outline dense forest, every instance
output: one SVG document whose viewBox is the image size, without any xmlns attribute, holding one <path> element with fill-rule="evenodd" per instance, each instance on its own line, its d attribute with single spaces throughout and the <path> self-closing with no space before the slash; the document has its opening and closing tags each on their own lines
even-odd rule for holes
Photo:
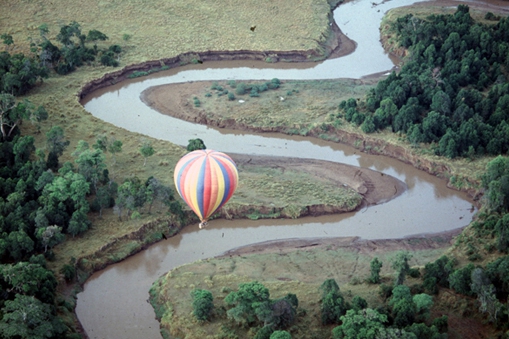
<svg viewBox="0 0 509 339">
<path fill-rule="evenodd" d="M 49 112 L 42 106 L 36 107 L 26 99 L 20 100 L 16 97 L 24 94 L 53 72 L 63 76 L 100 55 L 100 62 L 105 65 L 116 65 L 115 55 L 121 52 L 120 47 L 115 45 L 106 50 L 99 50 L 96 45 L 87 48 L 85 43 L 108 39 L 106 35 L 96 30 L 89 31 L 88 35 L 81 34 L 80 26 L 75 22 L 62 27 L 57 39 L 61 45 L 60 49 L 46 38 L 47 30 L 45 24 L 38 28 L 41 34 L 37 43 L 32 40 L 30 57 L 20 53 L 11 55 L 8 50 L 14 42 L 9 34 L 1 35 L 7 50 L 0 53 L 0 249 L 0 338 L 71 338 L 75 333 L 74 324 L 64 322 L 59 315 L 73 312 L 74 304 L 56 296 L 57 274 L 62 274 L 68 282 L 76 279 L 76 262 L 73 258 L 59 273 L 47 269 L 47 260 L 53 260 L 52 248 L 70 237 L 78 236 L 90 228 L 89 212 L 102 213 L 103 208 L 114 208 L 119 218 L 138 218 L 140 211 L 144 206 L 149 212 L 154 202 L 159 201 L 167 206 L 172 213 L 183 216 L 179 203 L 173 199 L 174 190 L 152 177 L 143 182 L 134 176 L 119 184 L 110 179 L 105 153 L 111 153 L 114 161 L 115 154 L 122 151 L 122 142 L 102 135 L 97 136 L 96 143 L 91 147 L 84 141 L 80 141 L 72 154 L 74 162 L 59 163 L 59 159 L 69 144 L 61 127 L 55 125 L 45 132 L 46 144 L 36 147 L 34 135 L 22 135 L 22 122 L 31 122 L 41 134 L 40 123 L 48 118 Z M 154 153 L 151 144 L 144 144 L 139 151 L 143 156 Z"/>
<path fill-rule="evenodd" d="M 342 103 L 341 108 L 345 119 L 361 126 L 364 132 L 369 133 L 388 128 L 397 133 L 404 133 L 412 144 L 431 143 L 434 153 L 448 157 L 505 154 L 509 151 L 509 84 L 507 77 L 509 66 L 509 18 L 499 18 L 490 13 L 486 14 L 486 20 L 492 20 L 493 24 L 476 23 L 470 16 L 468 5 L 459 5 L 454 15 L 432 15 L 423 20 L 410 14 L 396 20 L 391 30 L 400 37 L 400 45 L 408 50 L 410 54 L 399 72 L 395 72 L 377 85 L 361 103 L 351 99 Z"/>
</svg>

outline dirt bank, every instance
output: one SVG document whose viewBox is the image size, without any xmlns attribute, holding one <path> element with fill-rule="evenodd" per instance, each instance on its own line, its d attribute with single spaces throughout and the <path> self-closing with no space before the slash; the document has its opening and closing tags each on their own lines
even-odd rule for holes
<svg viewBox="0 0 509 339">
<path fill-rule="evenodd" d="M 348 187 L 352 189 L 362 196 L 362 203 L 357 206 L 346 207 L 323 205 L 308 205 L 306 210 L 302 211 L 300 216 L 305 216 L 309 215 L 314 216 L 325 214 L 348 212 L 355 208 L 383 203 L 392 199 L 400 195 L 407 189 L 406 184 L 395 178 L 370 169 L 357 167 L 345 164 L 326 161 L 307 159 L 265 156 L 259 156 L 236 154 L 230 154 L 237 164 L 240 172 L 248 168 L 251 172 L 256 171 L 256 168 L 274 168 L 284 172 L 303 172 L 319 181 L 323 181 L 333 187 L 343 188 Z M 267 211 L 260 211 L 263 213 L 270 213 L 273 208 L 267 206 Z"/>
<path fill-rule="evenodd" d="M 232 51 L 211 51 L 197 53 L 195 52 L 189 52 L 170 58 L 149 61 L 139 64 L 128 65 L 120 70 L 106 74 L 100 78 L 92 81 L 83 86 L 77 95 L 80 100 L 97 89 L 113 85 L 127 79 L 135 72 L 150 72 L 163 67 L 167 69 L 177 67 L 191 63 L 204 63 L 208 61 L 249 60 L 259 60 L 271 63 L 282 62 L 314 62 L 328 58 L 330 59 L 345 56 L 355 51 L 356 43 L 341 32 L 335 21 L 331 19 L 331 34 L 327 38 L 325 43 L 316 50 L 274 51 L 267 50 L 263 51 L 236 50 Z"/>
</svg>

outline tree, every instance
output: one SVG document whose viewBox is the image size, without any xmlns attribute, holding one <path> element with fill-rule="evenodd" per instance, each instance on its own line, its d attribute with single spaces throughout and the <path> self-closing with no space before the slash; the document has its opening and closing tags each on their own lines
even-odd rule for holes
<svg viewBox="0 0 509 339">
<path fill-rule="evenodd" d="M 93 188 L 94 188 L 94 192 L 97 192 L 97 185 L 100 180 L 103 179 L 104 171 L 106 169 L 106 165 L 104 163 L 105 157 L 103 151 L 100 149 L 96 149 L 92 150 L 88 148 L 88 143 L 80 141 L 75 152 L 73 154 L 76 158 L 75 162 L 78 164 L 78 172 L 84 176 L 87 181 L 91 183 Z"/>
<path fill-rule="evenodd" d="M 114 138 L 113 138 L 109 140 L 107 148 L 107 151 L 111 153 L 113 161 L 113 165 L 116 164 L 116 154 L 122 151 L 122 147 L 123 145 L 121 141 Z"/>
<path fill-rule="evenodd" d="M 253 339 L 270 339 L 270 335 L 274 332 L 274 329 L 270 326 L 265 326 L 263 327 L 257 331 Z"/>
<path fill-rule="evenodd" d="M 482 186 L 488 191 L 485 195 L 487 198 L 487 204 L 488 208 L 494 211 L 504 212 L 508 210 L 509 206 L 509 157 L 498 156 L 487 164 L 485 173 L 482 177 Z"/>
<path fill-rule="evenodd" d="M 322 290 L 321 311 L 321 319 L 323 325 L 338 323 L 341 316 L 345 314 L 347 307 L 344 299 L 340 291 L 339 287 L 334 279 L 327 279 L 322 284 L 320 288 Z"/>
<path fill-rule="evenodd" d="M 131 213 L 135 211 L 138 207 L 142 207 L 145 203 L 147 198 L 146 192 L 146 188 L 136 176 L 132 178 L 126 179 L 122 185 L 118 186 L 117 193 L 116 206 L 120 220 L 121 218 L 123 208 L 127 208 Z"/>
<path fill-rule="evenodd" d="M 143 142 L 141 147 L 139 150 L 142 155 L 144 158 L 144 162 L 143 166 L 147 165 L 146 164 L 147 158 L 153 155 L 155 152 L 150 141 L 146 140 L 144 141 Z"/>
<path fill-rule="evenodd" d="M 296 294 L 289 294 L 282 298 L 275 300 L 271 303 L 271 308 L 270 317 L 268 323 L 271 326 L 276 329 L 285 329 L 289 327 L 294 323 L 296 317 L 298 304 L 298 300 Z"/>
<path fill-rule="evenodd" d="M 441 137 L 445 134 L 447 126 L 447 121 L 446 117 L 435 111 L 431 111 L 423 120 L 422 123 L 423 141 L 428 143 L 433 142 L 439 141 Z"/>
<path fill-rule="evenodd" d="M 503 308 L 503 306 L 497 298 L 496 295 L 496 289 L 482 268 L 476 268 L 472 271 L 471 280 L 471 289 L 477 296 L 479 303 L 479 310 L 483 313 L 488 313 L 489 321 L 496 322 L 499 313 Z"/>
<path fill-rule="evenodd" d="M 238 291 L 229 293 L 224 300 L 226 304 L 234 307 L 227 311 L 228 318 L 232 318 L 239 323 L 252 324 L 257 318 L 256 313 L 257 309 L 261 307 L 269 301 L 270 294 L 268 289 L 262 284 L 256 281 L 240 284 Z"/>
<path fill-rule="evenodd" d="M 8 47 L 9 47 L 14 44 L 14 41 L 12 35 L 5 33 L 3 33 L 0 37 L 5 45 Z"/>
<path fill-rule="evenodd" d="M 366 300 L 361 297 L 356 295 L 356 296 L 353 297 L 352 302 L 352 309 L 356 310 L 357 311 L 365 309 L 368 305 Z"/>
<path fill-rule="evenodd" d="M 96 139 L 96 143 L 92 146 L 94 149 L 98 149 L 104 152 L 104 153 L 109 152 L 111 153 L 113 161 L 113 165 L 114 164 L 116 163 L 115 154 L 121 152 L 122 148 L 122 144 L 123 145 L 121 141 L 114 138 L 108 139 L 107 135 L 101 135 Z"/>
<path fill-rule="evenodd" d="M 292 338 L 291 334 L 286 331 L 282 330 L 276 330 L 270 335 L 270 339 L 290 339 Z"/>
<path fill-rule="evenodd" d="M 362 310 L 348 310 L 345 315 L 341 317 L 342 324 L 333 329 L 332 334 L 333 339 L 376 339 L 385 327 L 385 323 L 387 323 L 387 316 L 369 308 Z"/>
<path fill-rule="evenodd" d="M 105 34 L 97 30 L 93 29 L 94 30 L 90 30 L 87 35 L 87 41 L 93 41 L 93 42 L 98 40 L 103 41 L 107 40 L 109 38 Z"/>
<path fill-rule="evenodd" d="M 191 139 L 190 138 L 189 143 L 187 146 L 187 151 L 191 152 L 195 150 L 207 149 L 202 139 L 196 138 L 198 139 Z"/>
<path fill-rule="evenodd" d="M 453 273 L 449 275 L 449 282 L 450 288 L 454 289 L 457 292 L 468 296 L 472 295 L 472 291 L 470 286 L 472 281 L 471 280 L 472 271 L 473 271 L 475 267 L 472 263 L 470 263 L 464 267 L 454 271 Z"/>
<path fill-rule="evenodd" d="M 96 193 L 95 198 L 93 205 L 93 210 L 99 210 L 99 217 L 102 218 L 102 213 L 103 209 L 109 207 L 113 205 L 112 201 L 114 201 L 113 198 L 114 193 L 116 193 L 118 189 L 118 185 L 115 183 L 109 183 L 108 185 L 104 185 L 99 187 Z"/>
<path fill-rule="evenodd" d="M 21 102 L 16 102 L 15 98 L 13 95 L 5 93 L 0 93 L 0 131 L 2 135 L 2 140 L 6 141 L 12 139 L 14 132 L 24 120 L 39 121 L 43 120 L 47 118 L 47 113 L 41 105 L 37 108 L 29 101 L 25 99 Z"/>
<path fill-rule="evenodd" d="M 416 311 L 416 307 L 412 299 L 412 296 L 409 287 L 402 285 L 397 285 L 393 290 L 391 299 L 388 304 L 392 306 L 392 312 L 394 319 L 394 323 L 397 327 L 402 328 L 412 324 L 414 322 Z"/>
<path fill-rule="evenodd" d="M 36 237 L 41 240 L 44 247 L 44 251 L 47 252 L 48 245 L 51 248 L 56 245 L 62 242 L 66 238 L 62 233 L 62 228 L 55 225 L 52 226 L 42 227 L 37 229 Z"/>
<path fill-rule="evenodd" d="M 415 306 L 416 311 L 416 315 L 420 315 L 423 319 L 423 321 L 430 317 L 429 316 L 430 310 L 433 304 L 433 299 L 430 295 L 423 293 L 422 294 L 418 294 L 413 296 L 412 299 L 413 303 Z"/>
<path fill-rule="evenodd" d="M 158 200 L 163 204 L 171 208 L 172 210 L 172 205 L 176 202 L 174 198 L 174 193 L 172 189 L 168 186 L 164 185 L 161 181 L 153 177 L 149 177 L 145 183 L 145 192 L 146 200 L 149 204 L 149 208 L 148 213 L 151 213 L 151 209 L 154 202 Z M 176 213 L 178 211 L 172 211 Z"/>
<path fill-rule="evenodd" d="M 205 321 L 209 320 L 212 311 L 214 307 L 213 302 L 213 297 L 211 292 L 207 290 L 200 289 L 196 289 L 190 292 L 193 299 L 192 306 L 193 304 L 193 314 L 197 319 L 201 321 Z"/>
<path fill-rule="evenodd" d="M 27 255 L 33 252 L 34 248 L 34 241 L 29 237 L 25 231 L 21 229 L 22 230 L 10 232 L 6 239 L 7 250 L 11 257 L 15 260 L 20 260 Z"/>
<path fill-rule="evenodd" d="M 53 126 L 46 134 L 46 142 L 49 153 L 48 156 L 48 167 L 52 169 L 58 169 L 58 157 L 62 155 L 66 147 L 67 147 L 71 141 L 65 140 L 64 133 L 63 129 L 59 126 Z"/>
<path fill-rule="evenodd" d="M 427 263 L 425 266 L 425 273 L 423 277 L 423 285 L 425 289 L 432 293 L 437 294 L 438 292 L 437 284 L 444 287 L 449 287 L 449 277 L 453 270 L 455 263 L 454 259 L 450 259 L 446 256 L 442 256 L 434 262 Z"/>
<path fill-rule="evenodd" d="M 32 296 L 27 296 L 17 294 L 14 300 L 7 300 L 3 309 L 3 317 L 0 323 L 0 333 L 2 338 L 9 339 L 25 338 L 36 339 L 43 339 L 56 337 L 65 332 L 65 325 L 52 313 L 50 305 L 43 303 Z"/>
<path fill-rule="evenodd" d="M 67 232 L 73 236 L 73 237 L 79 234 L 84 232 L 89 229 L 91 222 L 88 220 L 86 212 L 82 210 L 75 210 L 73 213 L 67 229 Z"/>
<path fill-rule="evenodd" d="M 12 294 L 12 298 L 16 294 L 20 294 L 33 296 L 44 302 L 52 303 L 56 293 L 57 281 L 52 271 L 46 268 L 44 258 L 43 260 L 43 265 L 33 262 L 19 262 L 15 264 L 0 265 L 0 280 L 3 286 L 8 286 L 7 291 Z M 35 261 L 31 257 L 30 261 Z"/>
<path fill-rule="evenodd" d="M 412 256 L 409 252 L 401 251 L 395 254 L 397 255 L 393 258 L 392 263 L 392 268 L 397 271 L 397 277 L 395 281 L 395 285 L 399 285 L 403 284 L 404 281 L 407 273 L 409 272 L 410 268 L 408 262 L 412 257 Z"/>
<path fill-rule="evenodd" d="M 383 265 L 381 261 L 376 256 L 370 263 L 370 272 L 371 272 L 370 276 L 368 280 L 371 283 L 375 284 L 380 283 L 380 272 Z"/>
</svg>

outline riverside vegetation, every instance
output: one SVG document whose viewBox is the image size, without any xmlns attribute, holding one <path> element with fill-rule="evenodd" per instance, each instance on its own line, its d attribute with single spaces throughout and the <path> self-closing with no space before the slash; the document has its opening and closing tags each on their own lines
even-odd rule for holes
<svg viewBox="0 0 509 339">
<path fill-rule="evenodd" d="M 103 44 L 104 33 L 90 29 L 88 37 L 80 33 L 79 17 L 69 18 L 70 25 L 62 25 L 57 39 L 63 44 L 60 48 L 48 42 L 49 27 L 41 24 L 30 26 L 34 19 L 18 20 L 23 11 L 15 11 L 16 3 L 7 3 L 5 8 L 13 11 L 13 21 L 27 22 L 30 30 L 39 35 L 32 45 L 20 43 L 19 49 L 17 37 L 23 36 L 25 29 L 13 30 L 16 34 L 3 33 L 6 52 L 1 54 L 3 64 L 2 89 L 9 94 L 2 94 L 2 276 L 2 321 L 0 330 L 5 338 L 30 337 L 75 337 L 77 329 L 73 313 L 75 301 L 72 294 L 79 285 L 66 285 L 66 281 L 83 282 L 92 271 L 118 260 L 161 238 L 164 232 L 175 232 L 189 220 L 172 196 L 172 189 L 157 174 L 166 173 L 185 151 L 179 147 L 158 141 L 144 141 L 112 126 L 102 126 L 85 112 L 73 96 L 84 83 L 109 71 L 94 60 L 99 54 L 101 64 L 115 67 L 117 62 L 137 63 L 163 55 L 124 32 L 122 45 L 136 40 L 142 48 L 129 46 L 110 48 Z M 507 210 L 505 194 L 507 169 L 503 158 L 496 158 L 484 183 L 489 192 L 490 207 L 483 219 L 473 228 L 486 237 L 479 239 L 487 252 L 508 251 L 504 236 L 507 226 L 502 216 Z M 483 306 L 494 320 L 508 315 L 502 301 L 507 300 L 507 292 L 501 286 L 507 284 L 497 270 L 499 266 L 503 273 L 504 258 L 487 267 L 485 277 L 474 268 L 470 279 L 481 279 L 480 283 L 465 292 L 478 295 Z M 318 27 L 306 31 L 319 36 L 318 41 L 323 41 L 322 34 L 328 32 L 327 14 L 330 9 L 326 2 L 316 2 Z M 182 45 L 176 40 L 169 49 L 174 56 L 180 52 L 196 51 L 207 46 L 206 39 L 192 46 Z M 155 160 L 151 170 L 142 165 L 159 147 L 164 150 L 155 154 L 159 161 Z M 478 248 L 466 232 L 460 239 L 467 246 Z M 257 50 L 256 44 L 246 46 L 239 42 L 228 41 L 234 47 Z M 37 19 L 52 17 L 41 7 Z M 87 38 L 103 47 L 86 47 Z M 21 316 L 20 310 L 28 311 L 30 322 Z M 158 204 L 151 208 L 156 199 L 167 204 L 167 209 Z M 137 4 L 129 3 L 126 13 L 131 13 Z M 111 157 L 111 166 L 106 167 L 106 151 Z M 305 50 L 319 49 L 319 45 L 311 43 Z M 16 99 L 11 95 L 27 93 L 24 97 Z M 21 124 L 22 120 L 32 120 L 33 125 Z M 287 11 L 305 12 L 294 6 Z M 290 297 L 288 303 L 294 306 L 296 298 Z M 116 214 L 104 208 L 114 206 Z M 43 6 L 38 1 L 30 6 Z M 502 74 L 506 74 L 505 66 L 501 66 Z M 24 50 L 29 57 L 18 54 Z M 115 182 L 123 182 L 115 189 Z M 115 220 L 124 218 L 122 223 Z"/>
<path fill-rule="evenodd" d="M 238 337 L 275 338 L 284 330 L 289 338 L 325 337 L 342 338 L 362 338 L 395 336 L 407 338 L 446 338 L 448 318 L 445 314 L 455 317 L 447 308 L 467 314 L 473 305 L 491 326 L 478 330 L 488 336 L 507 337 L 509 310 L 507 305 L 508 295 L 509 229 L 506 224 L 509 164 L 507 156 L 489 157 L 484 155 L 506 155 L 508 146 L 507 113 L 509 55 L 506 51 L 509 20 L 488 12 L 479 22 L 472 19 L 469 6 L 460 5 L 453 14 L 422 16 L 390 14 L 394 21 L 385 21 L 385 34 L 394 37 L 395 49 L 404 49 L 407 55 L 399 72 L 394 72 L 367 90 L 365 95 L 343 100 L 335 105 L 333 100 L 324 99 L 328 105 L 340 108 L 332 115 L 331 108 L 324 105 L 314 115 L 309 106 L 299 105 L 336 82 L 311 82 L 287 81 L 276 88 L 274 94 L 258 88 L 268 89 L 267 83 L 218 83 L 196 95 L 201 104 L 194 107 L 203 111 L 210 121 L 227 121 L 233 118 L 232 99 L 222 97 L 230 90 L 246 101 L 239 110 L 243 113 L 234 123 L 255 130 L 272 130 L 293 134 L 298 124 L 298 134 L 319 136 L 330 140 L 339 139 L 348 124 L 358 133 L 397 136 L 424 157 L 445 156 L 452 159 L 459 157 L 473 163 L 481 159 L 487 163 L 485 170 L 467 181 L 468 185 L 485 190 L 481 211 L 476 220 L 457 238 L 456 243 L 446 256 L 440 256 L 418 268 L 410 268 L 408 253 L 398 252 L 391 262 L 396 276 L 392 282 L 386 278 L 379 287 L 370 285 L 380 279 L 374 272 L 382 266 L 377 257 L 372 260 L 372 274 L 364 284 L 358 276 L 345 286 L 355 286 L 360 295 L 350 294 L 347 299 L 336 288 L 334 296 L 317 294 L 317 280 L 307 276 L 305 284 L 288 271 L 263 274 L 273 253 L 207 260 L 172 270 L 153 285 L 151 292 L 153 305 L 161 322 L 163 336 L 234 338 Z M 196 290 L 207 296 L 207 313 L 195 299 L 193 306 L 199 324 L 189 318 L 191 294 L 196 298 Z M 302 264 L 295 252 L 277 260 L 284 267 Z M 310 260 L 317 266 L 328 265 L 332 258 L 319 259 L 319 251 L 307 250 L 305 255 L 314 257 Z M 453 319 L 450 337 L 462 337 L 459 323 Z M 277 293 L 278 299 L 270 299 L 268 289 L 258 281 L 244 282 L 253 279 L 261 279 Z M 444 295 L 452 291 L 457 293 L 457 300 L 447 306 Z M 293 307 L 288 300 L 282 310 L 281 302 L 294 295 Z M 367 302 L 362 299 L 378 292 L 380 296 Z M 414 279 L 411 284 L 402 284 L 409 273 Z M 461 186 L 456 177 L 451 177 L 450 184 Z M 458 304 L 458 299 L 466 301 L 463 306 Z M 433 298 L 439 304 L 433 309 Z M 384 152 L 365 148 L 371 152 Z M 344 260 L 338 253 L 337 260 Z"/>
</svg>

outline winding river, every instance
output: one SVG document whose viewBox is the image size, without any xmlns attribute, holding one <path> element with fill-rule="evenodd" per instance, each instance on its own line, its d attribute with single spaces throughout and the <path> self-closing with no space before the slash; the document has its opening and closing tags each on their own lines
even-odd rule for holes
<svg viewBox="0 0 509 339">
<path fill-rule="evenodd" d="M 207 62 L 202 65 L 182 67 L 147 78 L 132 80 L 97 91 L 83 101 L 85 109 L 98 118 L 126 129 L 182 145 L 187 145 L 188 140 L 197 137 L 203 139 L 208 147 L 226 152 L 322 159 L 370 168 L 398 178 L 407 184 L 408 190 L 396 199 L 354 213 L 289 220 L 252 221 L 248 220 L 212 220 L 207 229 L 201 230 L 193 226 L 187 227 L 177 236 L 161 242 L 121 262 L 96 273 L 85 283 L 84 290 L 78 296 L 76 312 L 89 338 L 160 338 L 159 327 L 152 308 L 147 301 L 149 287 L 160 276 L 175 267 L 201 259 L 218 255 L 233 248 L 274 239 L 357 236 L 367 239 L 398 238 L 414 235 L 452 230 L 466 226 L 472 218 L 472 203 L 465 194 L 447 189 L 444 182 L 394 159 L 364 154 L 344 145 L 317 140 L 268 134 L 257 135 L 215 129 L 186 122 L 163 115 L 144 105 L 140 99 L 140 93 L 148 87 L 164 84 L 190 81 L 234 79 L 238 80 L 261 79 L 309 79 L 360 78 L 366 75 L 392 70 L 394 65 L 381 46 L 379 40 L 379 24 L 384 13 L 391 8 L 412 4 L 414 0 L 392 0 L 375 6 L 370 0 L 360 0 L 341 5 L 334 13 L 334 17 L 341 30 L 358 44 L 356 51 L 350 55 L 316 64 L 281 64 L 272 65 L 261 62 Z"/>
</svg>

